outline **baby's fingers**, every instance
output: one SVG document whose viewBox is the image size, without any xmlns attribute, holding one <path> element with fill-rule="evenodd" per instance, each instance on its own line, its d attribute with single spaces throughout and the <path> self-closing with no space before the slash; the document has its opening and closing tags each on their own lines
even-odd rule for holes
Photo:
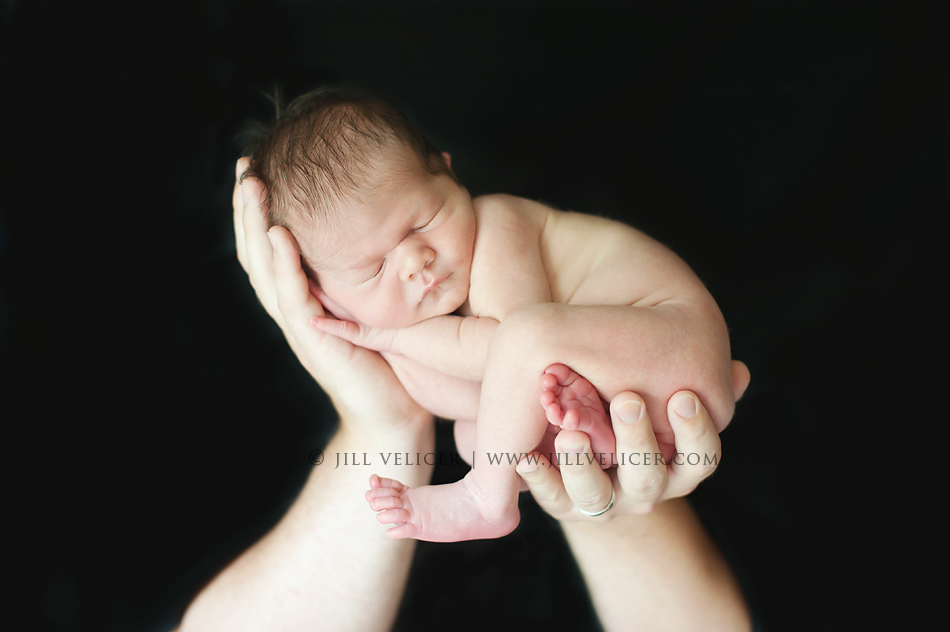
<svg viewBox="0 0 950 632">
<path fill-rule="evenodd" d="M 363 347 L 371 350 L 384 352 L 395 351 L 393 343 L 398 330 L 366 327 L 352 321 L 329 318 L 320 315 L 312 318 L 310 322 L 313 327 L 324 332 L 343 339 L 357 346 Z"/>
<path fill-rule="evenodd" d="M 349 321 L 317 316 L 311 318 L 311 325 L 315 328 L 319 330 L 344 339 L 354 344 L 359 345 L 363 337 L 360 326 L 356 323 Z"/>
</svg>

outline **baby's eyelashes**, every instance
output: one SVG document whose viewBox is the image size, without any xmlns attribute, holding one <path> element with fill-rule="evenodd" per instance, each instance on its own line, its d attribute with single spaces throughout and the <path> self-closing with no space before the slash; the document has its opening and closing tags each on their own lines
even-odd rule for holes
<svg viewBox="0 0 950 632">
<path fill-rule="evenodd" d="M 385 265 L 385 258 L 379 265 L 375 272 L 364 282 L 370 281 L 378 277 L 381 273 Z"/>
<path fill-rule="evenodd" d="M 429 228 L 430 228 L 441 211 L 441 207 L 425 224 L 417 228 L 413 228 L 410 232 L 423 232 Z"/>
</svg>

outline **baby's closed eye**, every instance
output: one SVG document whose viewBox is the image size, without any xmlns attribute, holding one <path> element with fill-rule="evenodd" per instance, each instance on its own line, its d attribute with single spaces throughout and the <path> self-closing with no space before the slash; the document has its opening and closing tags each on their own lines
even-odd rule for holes
<svg viewBox="0 0 950 632">
<path fill-rule="evenodd" d="M 436 219 L 441 211 L 441 207 L 436 213 L 432 215 L 430 219 L 423 225 L 416 228 L 413 228 L 411 232 L 417 232 L 415 233 L 424 232 L 432 227 Z"/>
<path fill-rule="evenodd" d="M 384 258 L 375 269 L 373 273 L 368 277 L 359 283 L 359 285 L 363 285 L 368 283 L 379 277 L 382 272 L 386 262 Z"/>
</svg>

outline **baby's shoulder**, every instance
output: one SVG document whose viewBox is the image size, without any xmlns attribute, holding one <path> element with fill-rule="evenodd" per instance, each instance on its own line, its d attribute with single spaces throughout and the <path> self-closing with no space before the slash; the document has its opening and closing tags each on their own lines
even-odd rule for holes
<svg viewBox="0 0 950 632">
<path fill-rule="evenodd" d="M 603 217 L 572 211 L 559 210 L 544 203 L 508 194 L 492 194 L 478 197 L 473 200 L 477 223 L 523 233 L 527 232 L 540 234 L 543 241 L 555 244 L 565 238 L 575 246 L 585 241 L 596 243 L 617 233 L 631 230 L 628 226 Z M 598 251 L 603 247 L 597 246 Z"/>
<path fill-rule="evenodd" d="M 538 232 L 542 231 L 550 216 L 554 212 L 551 208 L 537 202 L 512 195 L 499 193 L 480 196 L 472 200 L 477 224 L 481 227 L 495 226 L 507 230 Z"/>
</svg>

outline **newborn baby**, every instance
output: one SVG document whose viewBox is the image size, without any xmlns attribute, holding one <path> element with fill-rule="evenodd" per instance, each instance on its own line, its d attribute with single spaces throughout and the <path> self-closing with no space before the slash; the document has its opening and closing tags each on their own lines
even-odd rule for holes
<svg viewBox="0 0 950 632">
<path fill-rule="evenodd" d="M 373 96 L 336 89 L 320 89 L 296 100 L 256 142 L 248 172 L 266 185 L 272 223 L 284 226 L 294 235 L 316 295 L 335 318 L 314 319 L 313 326 L 382 353 L 412 396 L 436 415 L 455 419 L 460 453 L 474 442 L 474 467 L 460 482 L 411 489 L 393 480 L 373 477 L 367 498 L 392 537 L 440 541 L 501 537 L 519 524 L 517 458 L 536 449 L 553 452 L 553 435 L 562 428 L 587 432 L 594 454 L 613 455 L 614 439 L 602 401 L 630 389 L 643 397 L 664 455 L 671 456 L 674 441 L 664 405 L 673 393 L 688 388 L 702 399 L 720 432 L 733 416 L 734 400 L 728 336 L 720 311 L 702 283 L 678 257 L 642 233 L 609 219 L 557 210 L 526 199 L 501 194 L 472 198 L 452 171 L 450 156 L 434 149 L 391 104 Z"/>
</svg>

